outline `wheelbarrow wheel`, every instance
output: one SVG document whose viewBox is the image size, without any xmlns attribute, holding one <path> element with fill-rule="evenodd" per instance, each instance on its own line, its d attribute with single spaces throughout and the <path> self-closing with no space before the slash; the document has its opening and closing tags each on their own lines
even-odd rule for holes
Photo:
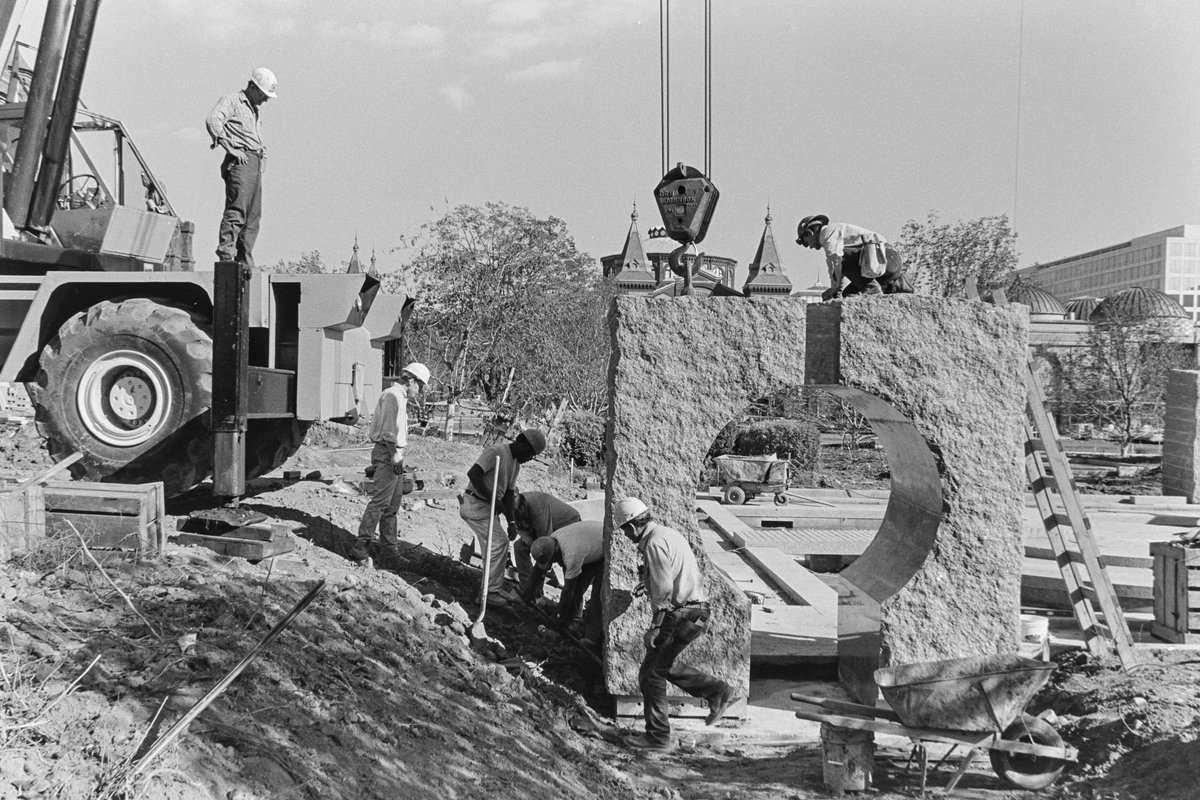
<svg viewBox="0 0 1200 800">
<path fill-rule="evenodd" d="M 1051 757 L 1037 756 L 992 749 L 989 753 L 992 766 L 997 775 L 1014 787 L 1029 790 L 1038 790 L 1049 786 L 1059 777 L 1066 765 L 1065 761 Z M 1002 734 L 1003 739 L 1053 747 L 1063 747 L 1063 740 L 1052 726 L 1040 718 L 1025 714 L 1008 726 Z"/>
<path fill-rule="evenodd" d="M 724 503 L 731 505 L 740 505 L 745 503 L 746 499 L 746 493 L 740 486 L 734 485 L 730 485 L 725 488 L 723 493 Z"/>
<path fill-rule="evenodd" d="M 781 492 L 774 495 L 774 501 L 775 505 L 779 506 L 783 506 L 788 504 L 788 496 L 784 493 Z"/>
</svg>

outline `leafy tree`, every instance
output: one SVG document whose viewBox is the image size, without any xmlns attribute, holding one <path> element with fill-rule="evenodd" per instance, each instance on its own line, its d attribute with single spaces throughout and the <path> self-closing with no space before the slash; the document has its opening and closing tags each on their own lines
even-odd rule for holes
<svg viewBox="0 0 1200 800">
<path fill-rule="evenodd" d="M 258 266 L 259 271 L 288 274 L 320 274 L 328 271 L 318 250 L 302 253 L 298 260 L 288 261 L 281 259 L 272 266 L 268 267 L 262 265 Z"/>
<path fill-rule="evenodd" d="M 1139 318 L 1117 313 L 1111 313 L 1098 318 L 1094 316 L 1085 347 L 1067 356 L 1063 366 L 1063 392 L 1074 413 L 1094 420 L 1100 425 L 1114 427 L 1123 455 L 1129 454 L 1132 440 L 1142 424 L 1161 425 L 1164 411 L 1163 401 L 1169 370 L 1188 368 L 1187 337 L 1181 335 L 1190 324 L 1187 320 L 1156 318 Z"/>
<path fill-rule="evenodd" d="M 908 275 L 918 293 L 946 297 L 964 297 L 966 282 L 973 278 L 982 294 L 1010 281 L 1017 262 L 1015 246 L 1016 237 L 1006 215 L 988 216 L 946 224 L 940 223 L 936 212 L 931 211 L 924 223 L 910 219 L 903 225 L 900 243 Z"/>
<path fill-rule="evenodd" d="M 602 282 L 591 256 L 578 251 L 562 220 L 535 218 L 528 210 L 494 202 L 480 207 L 462 205 L 452 209 L 435 222 L 427 223 L 408 245 L 416 252 L 409 262 L 385 280 L 389 287 L 400 281 L 419 299 L 409 323 L 408 346 L 415 357 L 432 366 L 451 398 L 479 390 L 489 402 L 498 402 L 507 384 L 510 368 L 516 368 L 509 403 L 519 406 L 547 406 L 566 396 L 575 407 L 596 411 L 603 407 L 609 345 L 604 319 L 612 289 Z"/>
</svg>

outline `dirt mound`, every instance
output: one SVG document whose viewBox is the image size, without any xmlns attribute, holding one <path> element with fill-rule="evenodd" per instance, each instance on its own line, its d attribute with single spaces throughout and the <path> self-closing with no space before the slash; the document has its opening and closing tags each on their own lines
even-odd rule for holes
<svg viewBox="0 0 1200 800">
<path fill-rule="evenodd" d="M 16 477 L 26 477 L 39 472 L 51 466 L 53 462 L 45 448 L 34 423 L 30 422 L 16 428 L 5 431 L 0 429 L 0 472 Z"/>
</svg>

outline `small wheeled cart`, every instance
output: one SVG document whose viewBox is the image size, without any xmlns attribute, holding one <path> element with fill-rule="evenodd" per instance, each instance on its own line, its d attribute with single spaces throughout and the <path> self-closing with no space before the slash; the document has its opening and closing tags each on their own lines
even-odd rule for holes
<svg viewBox="0 0 1200 800">
<path fill-rule="evenodd" d="M 784 505 L 788 502 L 787 491 L 789 484 L 789 462 L 772 454 L 760 456 L 743 456 L 727 455 L 717 456 L 714 460 L 717 467 L 717 479 L 721 489 L 723 503 L 731 505 L 741 505 L 762 493 L 773 493 L 775 505 Z"/>
<path fill-rule="evenodd" d="M 875 680 L 890 709 L 794 693 L 791 699 L 820 707 L 820 711 L 798 710 L 795 716 L 840 727 L 907 737 L 915 744 L 908 763 L 919 762 L 921 794 L 925 791 L 928 764 L 925 744 L 937 742 L 953 745 L 935 769 L 961 746 L 967 751 L 945 791 L 952 792 L 978 752 L 987 749 L 995 773 L 1014 787 L 1030 790 L 1045 788 L 1056 780 L 1068 762 L 1077 762 L 1077 750 L 1065 744 L 1054 728 L 1043 719 L 1023 713 L 1028 701 L 1049 679 L 1056 665 L 1008 654 L 889 666 L 875 672 Z"/>
</svg>

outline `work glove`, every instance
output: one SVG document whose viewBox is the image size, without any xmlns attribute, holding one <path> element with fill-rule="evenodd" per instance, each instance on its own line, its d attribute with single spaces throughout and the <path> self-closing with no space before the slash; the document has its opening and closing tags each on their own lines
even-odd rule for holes
<svg viewBox="0 0 1200 800">
<path fill-rule="evenodd" d="M 507 533 L 508 539 L 510 542 L 515 541 L 519 534 L 518 530 L 516 526 L 511 524 L 508 526 Z"/>
<path fill-rule="evenodd" d="M 841 293 L 840 289 L 831 286 L 830 288 L 823 291 L 821 296 L 823 301 L 828 301 L 840 297 Z"/>
<path fill-rule="evenodd" d="M 394 474 L 399 477 L 403 475 L 403 463 L 401 462 L 399 463 L 394 463 L 391 467 Z"/>
</svg>

